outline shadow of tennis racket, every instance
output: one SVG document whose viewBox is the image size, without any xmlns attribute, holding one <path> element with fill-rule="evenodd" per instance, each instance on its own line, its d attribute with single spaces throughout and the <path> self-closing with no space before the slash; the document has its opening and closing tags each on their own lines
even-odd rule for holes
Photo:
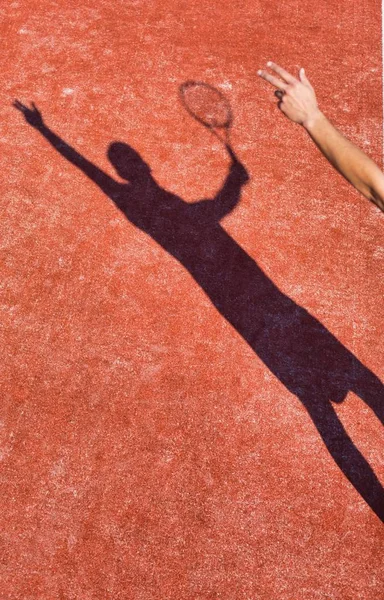
<svg viewBox="0 0 384 600">
<path fill-rule="evenodd" d="M 194 119 L 205 127 L 222 142 L 233 159 L 235 158 L 230 137 L 233 120 L 233 113 L 229 101 L 223 93 L 213 86 L 207 83 L 189 80 L 180 85 L 179 90 L 179 96 L 182 104 L 186 110 Z"/>
</svg>

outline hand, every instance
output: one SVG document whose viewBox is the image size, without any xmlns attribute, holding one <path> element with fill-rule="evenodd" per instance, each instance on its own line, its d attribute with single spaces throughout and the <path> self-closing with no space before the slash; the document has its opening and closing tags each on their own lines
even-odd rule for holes
<svg viewBox="0 0 384 600">
<path fill-rule="evenodd" d="M 279 98 L 278 107 L 290 120 L 305 127 L 316 119 L 321 113 L 318 107 L 315 93 L 313 88 L 305 74 L 304 69 L 300 69 L 299 74 L 299 79 L 297 79 L 281 67 L 272 62 L 268 62 L 267 66 L 281 77 L 281 80 L 265 71 L 259 70 L 258 75 L 278 89 L 274 93 Z"/>
<path fill-rule="evenodd" d="M 43 126 L 43 121 L 42 116 L 40 112 L 32 101 L 33 110 L 27 107 L 17 100 L 12 105 L 18 110 L 23 113 L 26 121 L 31 125 L 36 128 Z"/>
</svg>

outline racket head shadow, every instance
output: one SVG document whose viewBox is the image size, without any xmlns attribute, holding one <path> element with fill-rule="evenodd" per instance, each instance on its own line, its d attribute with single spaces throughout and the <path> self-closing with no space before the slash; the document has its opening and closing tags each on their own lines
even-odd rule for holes
<svg viewBox="0 0 384 600">
<path fill-rule="evenodd" d="M 186 110 L 194 119 L 217 135 L 216 129 L 223 131 L 226 139 L 222 141 L 228 140 L 229 133 L 233 120 L 233 113 L 229 102 L 225 95 L 215 87 L 209 84 L 199 81 L 189 80 L 179 85 L 179 97 L 182 104 Z"/>
</svg>

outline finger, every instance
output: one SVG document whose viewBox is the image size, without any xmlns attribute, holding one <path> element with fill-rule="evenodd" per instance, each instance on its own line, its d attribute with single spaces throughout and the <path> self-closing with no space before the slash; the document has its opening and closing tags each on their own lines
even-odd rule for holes
<svg viewBox="0 0 384 600">
<path fill-rule="evenodd" d="M 303 83 L 311 88 L 312 88 L 312 86 L 310 82 L 305 73 L 305 72 L 304 68 L 301 68 L 299 72 L 299 76 L 302 83 Z"/>
<path fill-rule="evenodd" d="M 288 86 L 283 82 L 277 78 L 264 71 L 260 70 L 259 69 L 258 74 L 259 76 L 274 86 L 284 91 L 286 90 Z"/>
<path fill-rule="evenodd" d="M 19 110 L 23 112 L 25 111 L 27 107 L 17 100 L 16 99 L 13 103 L 13 106 Z"/>
<path fill-rule="evenodd" d="M 270 61 L 267 64 L 267 66 L 278 74 L 286 83 L 291 84 L 297 82 L 297 79 L 284 69 L 278 65 Z"/>
</svg>

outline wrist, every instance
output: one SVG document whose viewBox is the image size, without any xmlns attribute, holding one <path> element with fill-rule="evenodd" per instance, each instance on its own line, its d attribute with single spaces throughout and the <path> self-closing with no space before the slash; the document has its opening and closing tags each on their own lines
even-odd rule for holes
<svg viewBox="0 0 384 600">
<path fill-rule="evenodd" d="M 42 133 L 43 132 L 46 130 L 46 126 L 44 122 L 43 122 L 33 125 L 33 127 L 34 129 Z"/>
<path fill-rule="evenodd" d="M 314 129 L 320 124 L 324 122 L 326 119 L 325 115 L 319 110 L 315 112 L 306 119 L 302 124 L 305 129 L 310 133 Z"/>
</svg>

